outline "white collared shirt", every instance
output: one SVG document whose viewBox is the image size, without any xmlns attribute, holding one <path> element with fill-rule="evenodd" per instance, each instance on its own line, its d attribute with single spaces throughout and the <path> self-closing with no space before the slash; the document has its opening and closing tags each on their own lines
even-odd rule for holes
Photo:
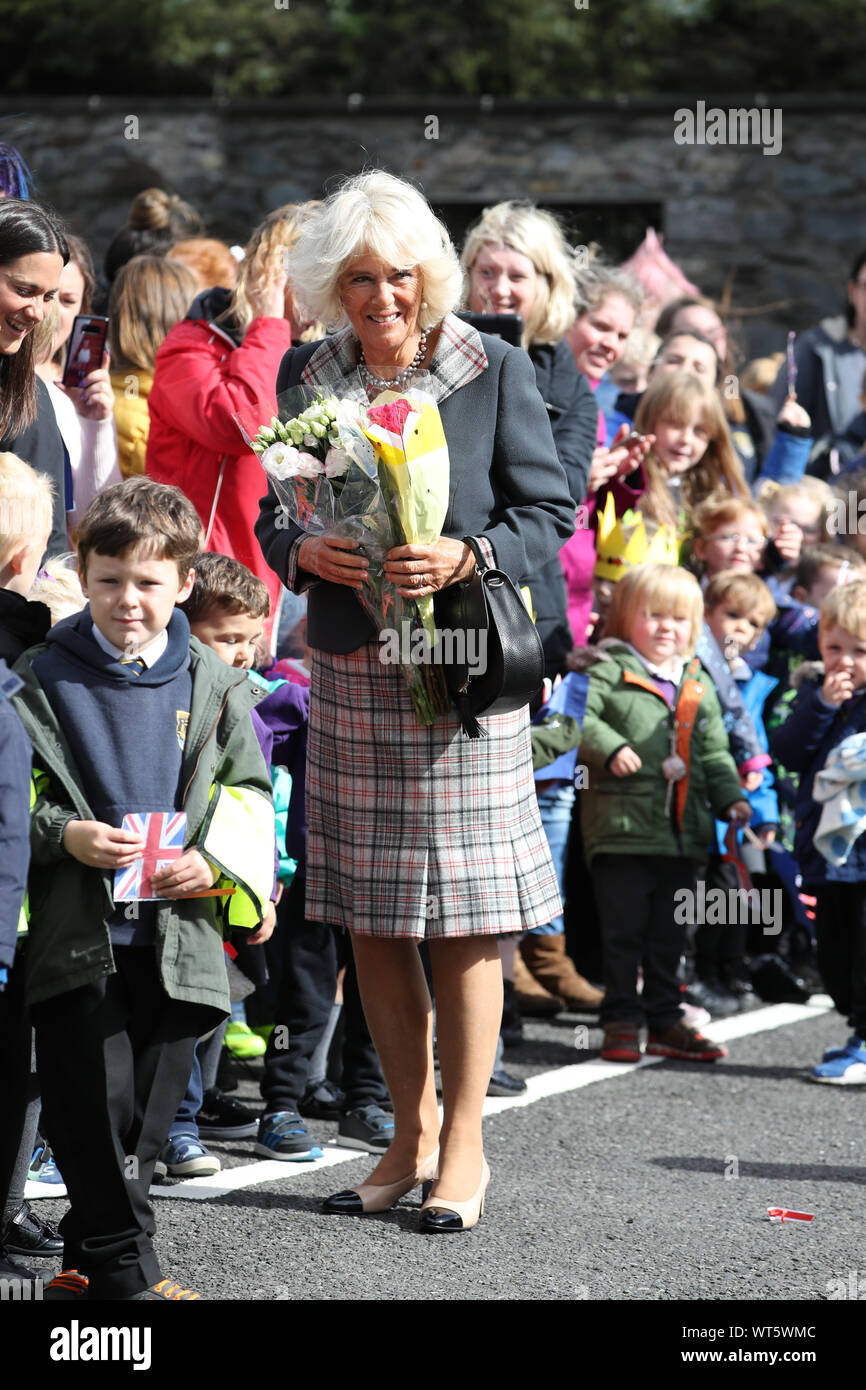
<svg viewBox="0 0 866 1390">
<path fill-rule="evenodd" d="M 649 674 L 667 682 L 672 683 L 678 688 L 681 682 L 686 663 L 679 656 L 672 656 L 665 665 L 673 669 L 666 670 L 654 664 L 629 643 L 621 639 L 617 639 L 623 641 L 623 645 L 627 646 L 641 662 Z"/>
<path fill-rule="evenodd" d="M 143 661 L 149 670 L 160 658 L 164 653 L 168 644 L 168 636 L 166 630 L 162 632 L 148 644 L 133 653 L 117 647 L 106 638 L 94 623 L 92 630 L 93 638 L 102 649 L 116 660 L 121 661 L 132 656 Z"/>
</svg>

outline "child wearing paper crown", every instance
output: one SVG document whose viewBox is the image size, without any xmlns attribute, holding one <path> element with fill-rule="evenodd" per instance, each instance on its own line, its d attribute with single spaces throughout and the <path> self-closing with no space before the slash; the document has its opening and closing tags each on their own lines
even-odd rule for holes
<svg viewBox="0 0 866 1390">
<path fill-rule="evenodd" d="M 786 721 L 770 733 L 770 752 L 790 770 L 800 774 L 795 811 L 797 825 L 795 848 L 805 891 L 815 895 L 818 966 L 838 1012 L 846 1016 L 852 1034 L 844 1046 L 829 1050 L 810 1076 L 817 1082 L 839 1085 L 866 1084 L 866 755 L 866 581 L 859 580 L 834 588 L 821 604 L 818 640 L 824 671 L 804 680 Z"/>
<path fill-rule="evenodd" d="M 44 1298 L 173 1301 L 200 1296 L 163 1277 L 153 1246 L 154 1220 L 147 1198 L 156 1155 L 187 1085 L 196 1039 L 219 1023 L 228 1011 L 222 928 L 259 928 L 273 883 L 273 811 L 266 767 L 248 715 L 254 701 L 245 673 L 233 672 L 194 639 L 175 603 L 191 591 L 202 531 L 195 510 L 178 489 L 134 477 L 97 495 L 81 520 L 78 565 L 88 608 L 58 624 L 15 665 L 25 685 L 13 700 L 34 748 L 35 798 L 26 982 L 35 1028 L 46 1127 L 72 1203 L 62 1222 L 64 1273 L 46 1289 Z M 150 878 L 157 901 L 135 903 L 131 914 L 113 900 L 116 875 L 143 858 L 144 837 L 122 827 L 127 813 L 185 815 L 183 852 Z"/>
<path fill-rule="evenodd" d="M 677 910 L 694 891 L 697 866 L 704 861 L 713 832 L 713 812 L 722 819 L 747 821 L 750 814 L 728 746 L 717 698 L 694 653 L 702 616 L 702 599 L 697 581 L 678 566 L 650 564 L 631 570 L 615 587 L 603 640 L 592 668 L 580 741 L 580 758 L 588 773 L 580 801 L 581 828 L 602 927 L 605 997 L 601 1011 L 605 1034 L 601 1056 L 607 1060 L 634 1062 L 641 1058 L 639 1031 L 644 1018 L 649 1028 L 648 1054 L 711 1062 L 727 1053 L 683 1023 L 677 974 L 689 914 Z M 643 995 L 637 993 L 638 970 L 643 967 Z"/>
</svg>

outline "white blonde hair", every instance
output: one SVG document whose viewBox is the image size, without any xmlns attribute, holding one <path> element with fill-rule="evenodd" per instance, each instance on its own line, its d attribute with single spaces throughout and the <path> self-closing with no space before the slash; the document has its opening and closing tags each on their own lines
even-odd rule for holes
<svg viewBox="0 0 866 1390">
<path fill-rule="evenodd" d="M 390 265 L 418 269 L 424 294 L 417 322 L 422 331 L 435 327 L 461 301 L 462 271 L 447 229 L 435 216 L 426 200 L 414 186 L 379 169 L 349 178 L 304 220 L 295 243 L 288 253 L 288 274 L 294 295 L 307 314 L 336 329 L 349 323 L 339 293 L 339 278 L 347 263 L 367 253 L 380 257 Z"/>
<path fill-rule="evenodd" d="M 48 476 L 37 471 L 15 454 L 0 452 L 0 565 L 5 564 L 14 551 L 27 542 L 35 542 L 47 528 L 50 532 L 54 507 L 53 483 Z"/>
<path fill-rule="evenodd" d="M 559 223 L 551 214 L 528 203 L 507 201 L 485 209 L 479 220 L 467 235 L 461 258 L 466 274 L 465 301 L 469 303 L 471 270 L 480 252 L 486 247 L 500 247 L 521 253 L 531 261 L 538 277 L 535 299 L 530 313 L 524 323 L 523 345 L 526 349 L 532 344 L 551 344 L 560 341 L 575 320 L 575 285 L 572 254 Z"/>
</svg>

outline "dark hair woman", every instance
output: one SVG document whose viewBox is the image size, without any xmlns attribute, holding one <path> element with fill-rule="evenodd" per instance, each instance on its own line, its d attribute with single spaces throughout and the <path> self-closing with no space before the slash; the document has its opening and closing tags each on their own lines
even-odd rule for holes
<svg viewBox="0 0 866 1390">
<path fill-rule="evenodd" d="M 200 216 L 191 206 L 179 197 L 159 188 L 149 188 L 136 195 L 130 208 L 126 224 L 115 234 L 106 252 L 104 262 L 105 274 L 109 282 L 113 281 L 119 269 L 135 256 L 143 254 L 165 254 L 172 243 L 186 237 L 201 235 L 204 229 Z"/>
<path fill-rule="evenodd" d="M 66 454 L 46 388 L 34 371 L 33 330 L 43 321 L 57 295 L 61 272 L 70 257 L 64 231 L 54 214 L 32 201 L 0 198 L 0 452 L 12 452 L 51 478 L 55 486 L 54 522 L 48 545 L 49 555 L 67 550 L 65 502 L 68 476 Z"/>
</svg>

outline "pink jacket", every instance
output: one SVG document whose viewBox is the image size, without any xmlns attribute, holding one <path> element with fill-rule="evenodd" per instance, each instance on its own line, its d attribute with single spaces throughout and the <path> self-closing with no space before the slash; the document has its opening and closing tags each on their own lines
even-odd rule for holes
<svg viewBox="0 0 866 1390">
<path fill-rule="evenodd" d="M 576 647 L 584 647 L 592 606 L 592 580 L 595 561 L 595 515 L 598 505 L 603 508 L 608 490 L 612 491 L 617 515 L 635 507 L 645 488 L 645 483 L 636 489 L 616 478 L 612 484 L 606 484 L 594 494 L 588 494 L 583 503 L 584 510 L 578 513 L 578 527 L 560 552 L 560 559 L 565 576 L 568 594 L 568 618 Z M 601 446 L 606 443 L 606 429 L 603 416 L 599 411 L 598 441 Z M 590 381 L 594 390 L 599 383 Z"/>
</svg>

